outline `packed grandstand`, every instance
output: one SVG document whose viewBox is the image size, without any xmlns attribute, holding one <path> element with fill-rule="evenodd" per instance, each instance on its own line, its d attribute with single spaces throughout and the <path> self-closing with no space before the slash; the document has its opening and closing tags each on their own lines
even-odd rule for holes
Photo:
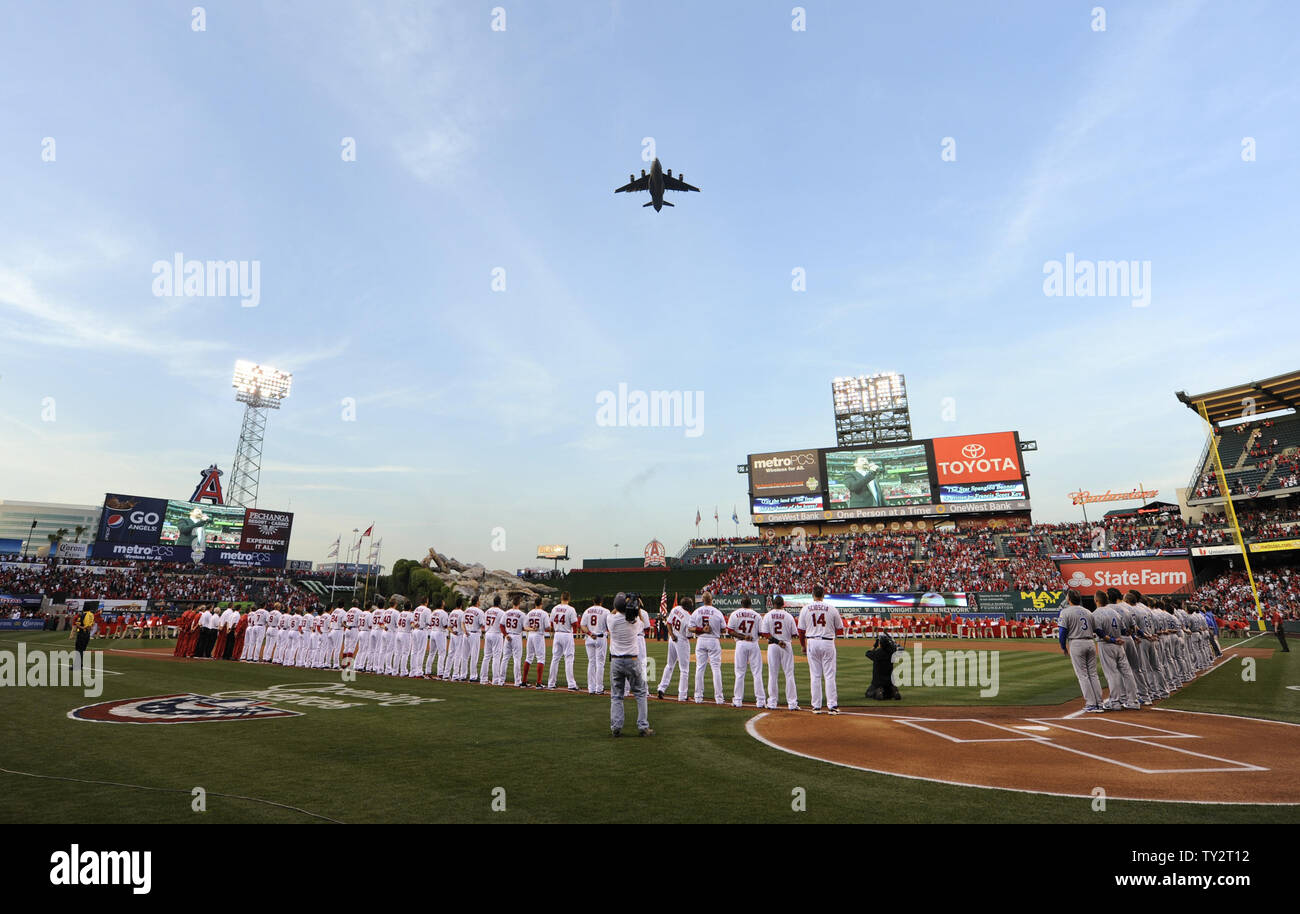
<svg viewBox="0 0 1300 914">
<path fill-rule="evenodd" d="M 1098 523 L 1031 524 L 969 531 L 884 531 L 816 537 L 742 538 L 691 540 L 672 564 L 677 568 L 697 568 L 712 574 L 704 588 L 719 595 L 807 593 L 818 582 L 834 593 L 859 593 L 1059 591 L 1064 583 L 1052 555 L 1081 552 L 1095 545 L 1098 528 L 1105 530 L 1111 550 L 1143 550 L 1232 541 L 1221 517 L 1190 525 L 1176 516 L 1110 517 Z M 320 572 L 279 572 L 146 562 L 101 560 L 24 560 L 19 556 L 0 556 L 0 595 L 46 595 L 56 606 L 69 600 L 142 601 L 135 614 L 173 619 L 198 604 L 275 605 L 296 611 L 317 612 L 329 605 L 331 575 Z M 1228 557 L 1212 557 L 1198 572 L 1194 589 L 1179 596 L 1227 622 L 1245 622 L 1254 617 L 1254 605 L 1241 563 Z M 1300 619 L 1300 568 L 1280 557 L 1269 563 L 1256 559 L 1255 580 L 1264 609 Z M 1238 513 L 1247 541 L 1293 535 L 1300 527 L 1300 508 L 1290 507 Z M 336 582 L 339 603 L 360 602 L 363 584 L 346 576 Z M 17 610 L 31 616 L 35 608 Z"/>
<path fill-rule="evenodd" d="M 760 608 L 766 594 L 804 595 L 819 583 L 831 594 L 961 595 L 962 600 L 945 605 L 975 611 L 983 594 L 1057 594 L 1072 583 L 1063 574 L 1062 559 L 1175 554 L 1186 557 L 1191 579 L 1166 595 L 1216 615 L 1230 628 L 1256 618 L 1255 602 L 1215 474 L 1217 450 L 1265 615 L 1278 612 L 1288 619 L 1300 619 L 1300 418 L 1300 372 L 1180 400 L 1196 410 L 1204 403 L 1214 428 L 1179 504 L 1155 503 L 1137 509 L 1113 511 L 1092 522 L 1032 523 L 1026 512 L 920 521 L 900 520 L 801 527 L 765 525 L 757 537 L 690 540 L 662 568 L 664 593 L 712 592 L 720 598 L 750 596 Z M 243 608 L 278 604 L 289 611 L 318 612 L 333 605 L 357 605 L 366 595 L 387 596 L 385 579 L 361 581 L 347 573 L 261 568 L 104 558 L 38 558 L 0 553 L 0 611 L 5 616 L 44 616 L 50 626 L 65 620 L 68 608 L 92 601 L 112 618 L 120 615 L 171 620 L 198 605 L 224 604 Z M 580 606 L 614 580 L 594 572 L 635 570 L 605 558 L 570 572 L 521 570 L 519 590 L 543 580 L 574 593 Z M 1243 403 L 1274 413 L 1265 418 L 1238 415 Z"/>
</svg>

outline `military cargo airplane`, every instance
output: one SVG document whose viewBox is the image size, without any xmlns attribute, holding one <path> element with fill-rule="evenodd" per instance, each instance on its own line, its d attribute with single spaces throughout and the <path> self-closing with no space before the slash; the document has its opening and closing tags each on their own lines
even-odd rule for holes
<svg viewBox="0 0 1300 914">
<path fill-rule="evenodd" d="M 663 172 L 659 159 L 654 158 L 649 174 L 643 169 L 639 178 L 629 174 L 629 183 L 615 190 L 615 193 L 649 191 L 651 195 L 651 201 L 642 205 L 646 207 L 653 206 L 657 213 L 664 206 L 672 207 L 674 204 L 664 199 L 665 190 L 699 192 L 699 188 L 685 183 L 683 174 L 674 177 L 671 169 Z"/>
</svg>

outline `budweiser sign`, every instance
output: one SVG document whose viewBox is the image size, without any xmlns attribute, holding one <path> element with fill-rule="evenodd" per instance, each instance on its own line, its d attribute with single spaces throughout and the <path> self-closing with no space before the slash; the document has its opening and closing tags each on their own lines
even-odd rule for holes
<svg viewBox="0 0 1300 914">
<path fill-rule="evenodd" d="M 1095 494 L 1085 490 L 1068 493 L 1073 505 L 1079 505 L 1103 502 L 1138 500 L 1144 501 L 1155 498 L 1159 494 L 1157 490 L 1145 490 L 1137 488 L 1127 492 L 1115 492 L 1108 489 L 1105 493 Z"/>
</svg>

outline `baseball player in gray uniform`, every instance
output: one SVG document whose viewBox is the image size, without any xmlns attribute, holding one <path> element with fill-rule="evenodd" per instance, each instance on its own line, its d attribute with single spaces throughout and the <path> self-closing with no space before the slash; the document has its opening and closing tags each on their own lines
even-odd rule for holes
<svg viewBox="0 0 1300 914">
<path fill-rule="evenodd" d="M 1082 604 L 1081 596 L 1077 590 L 1071 588 L 1067 594 L 1067 605 L 1060 611 L 1058 636 L 1062 652 L 1070 657 L 1085 703 L 1084 711 L 1088 713 L 1102 713 L 1102 691 L 1097 672 L 1097 648 L 1094 638 L 1094 628 L 1091 614 Z"/>
<path fill-rule="evenodd" d="M 1131 606 L 1124 601 L 1118 588 L 1111 588 L 1106 591 L 1108 605 L 1116 610 L 1121 618 L 1121 628 L 1124 638 L 1123 645 L 1130 669 L 1134 677 L 1139 705 L 1150 705 L 1151 698 L 1146 676 L 1143 670 L 1139 647 L 1139 635 L 1136 617 Z"/>
<path fill-rule="evenodd" d="M 1124 602 L 1129 605 L 1136 618 L 1143 672 L 1147 680 L 1151 702 L 1169 697 L 1169 688 L 1162 674 L 1158 649 L 1158 639 L 1154 614 L 1141 600 L 1140 595 L 1135 589 L 1125 593 Z"/>
<path fill-rule="evenodd" d="M 1096 608 L 1092 613 L 1094 627 L 1098 640 L 1098 656 L 1109 687 L 1109 698 L 1102 706 L 1107 710 L 1141 710 L 1135 679 L 1124 649 L 1123 619 L 1117 609 L 1109 605 L 1107 592 L 1098 590 L 1094 596 Z"/>
</svg>

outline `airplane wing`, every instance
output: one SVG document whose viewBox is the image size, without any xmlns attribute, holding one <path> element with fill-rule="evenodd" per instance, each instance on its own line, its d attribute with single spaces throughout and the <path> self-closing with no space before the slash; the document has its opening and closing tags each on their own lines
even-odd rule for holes
<svg viewBox="0 0 1300 914">
<path fill-rule="evenodd" d="M 699 188 L 688 184 L 676 177 L 665 175 L 663 177 L 664 187 L 666 190 L 683 191 L 692 191 L 699 192 Z"/>
<path fill-rule="evenodd" d="M 648 176 L 643 176 L 615 190 L 615 193 L 624 192 L 631 192 L 644 191 L 648 190 Z"/>
</svg>

